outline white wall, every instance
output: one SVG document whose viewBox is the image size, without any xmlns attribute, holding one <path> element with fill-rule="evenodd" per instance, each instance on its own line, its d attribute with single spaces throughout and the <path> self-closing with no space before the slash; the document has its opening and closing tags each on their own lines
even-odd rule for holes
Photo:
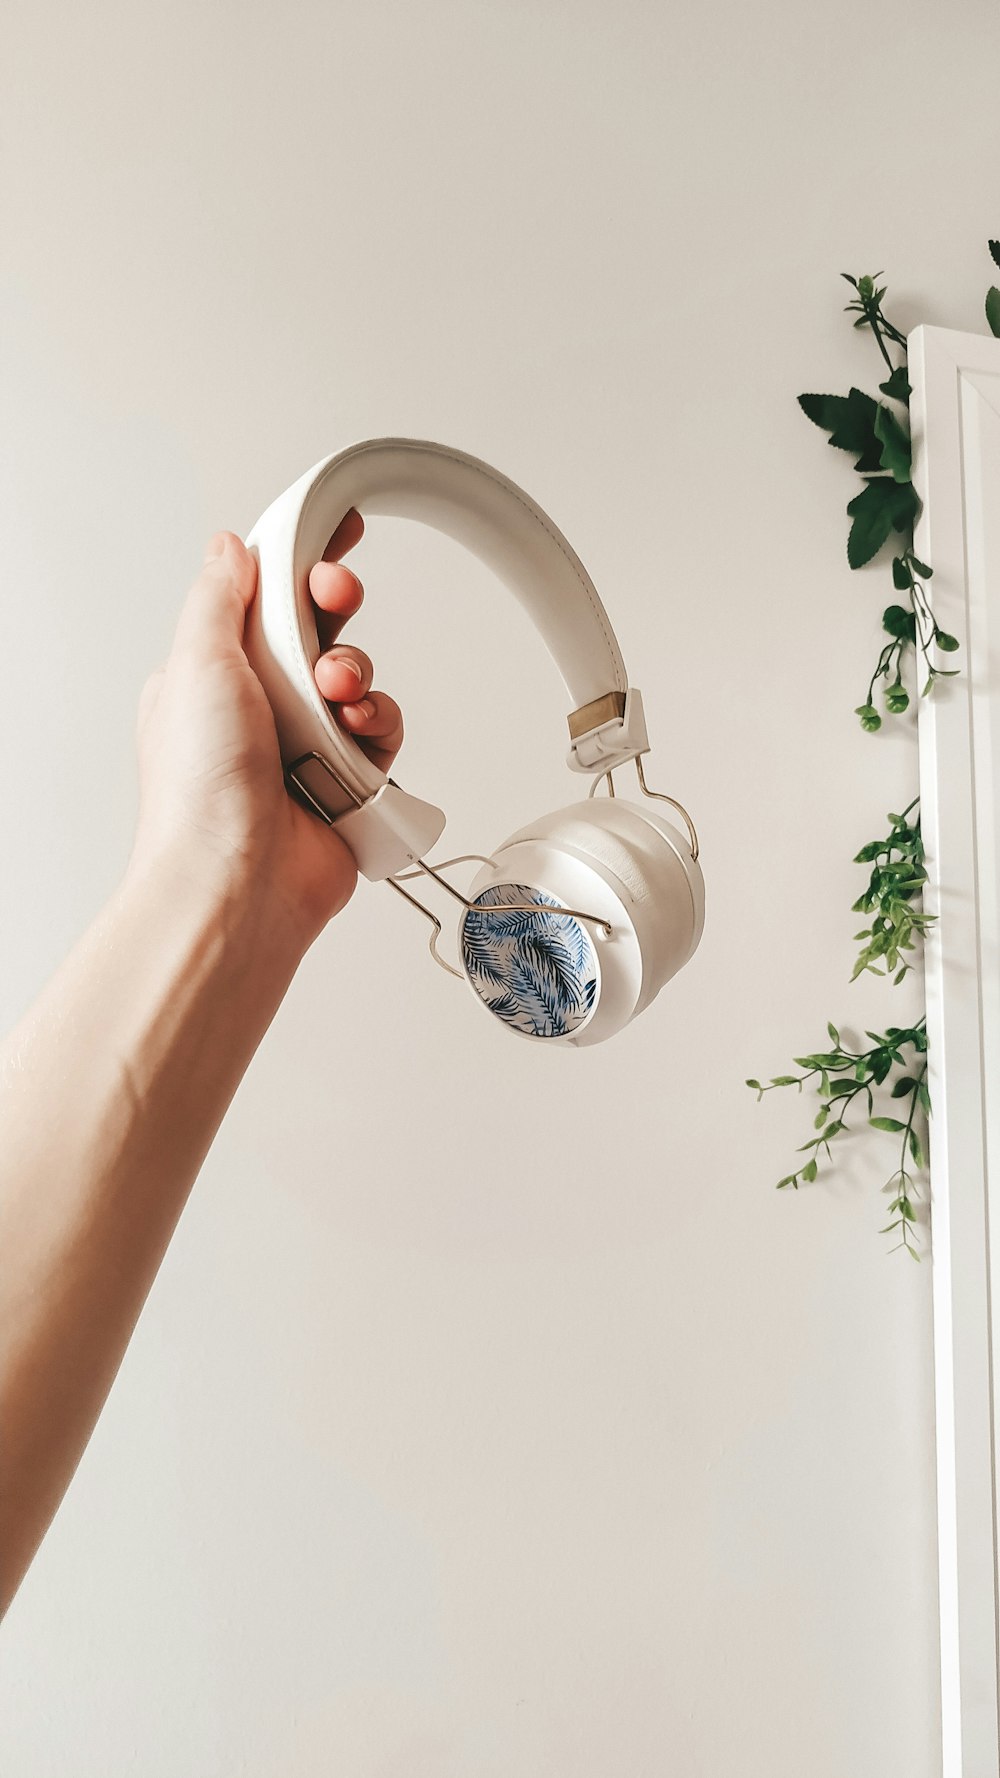
<svg viewBox="0 0 1000 1778">
<path fill-rule="evenodd" d="M 842 271 L 884 271 L 894 318 L 980 328 L 995 202 L 997 15 L 995 5 L 580 3 L 175 4 L 168 12 L 103 1 L 8 16 L 0 125 L 3 870 L 0 1012 L 11 1024 L 115 884 L 128 852 L 135 795 L 132 731 L 139 685 L 168 647 L 180 599 L 213 528 L 247 530 L 271 498 L 328 450 L 382 431 L 436 437 L 486 457 L 531 490 L 575 543 L 612 612 L 656 739 L 649 779 L 689 804 L 701 831 L 709 917 L 697 959 L 628 1033 L 594 1052 L 545 1054 L 507 1038 L 427 957 L 424 926 L 388 893 L 365 884 L 308 957 L 226 1117 L 76 1480 L 2 1631 L 0 1742 L 8 1778 L 537 1778 L 802 1778 L 924 1778 L 939 1771 L 929 1270 L 887 1253 L 879 1188 L 895 1158 L 877 1139 L 846 1150 L 835 1174 L 793 1198 L 772 1189 L 809 1133 L 810 1102 L 788 1093 L 757 1105 L 743 1077 L 779 1073 L 835 1019 L 848 1035 L 920 1014 L 920 984 L 849 983 L 858 849 L 917 789 L 912 732 L 866 738 L 855 723 L 891 590 L 886 564 L 852 577 L 843 552 L 851 470 L 796 409 L 800 389 L 876 388 L 879 358 L 843 315 Z M 356 631 L 410 718 L 399 777 L 448 808 L 450 851 L 488 848 L 533 813 L 568 800 L 562 687 L 522 616 L 454 545 L 383 521 L 357 552 L 369 599 Z"/>
</svg>

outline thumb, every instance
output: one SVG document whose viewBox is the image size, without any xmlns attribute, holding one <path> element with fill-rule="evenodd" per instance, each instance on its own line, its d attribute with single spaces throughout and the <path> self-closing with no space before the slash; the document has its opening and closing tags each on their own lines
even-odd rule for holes
<svg viewBox="0 0 1000 1778">
<path fill-rule="evenodd" d="M 208 658 L 216 658 L 242 651 L 245 617 L 257 588 L 257 563 L 240 538 L 230 531 L 220 531 L 210 539 L 203 564 L 185 599 L 178 622 L 174 646 L 180 652 Z"/>
</svg>

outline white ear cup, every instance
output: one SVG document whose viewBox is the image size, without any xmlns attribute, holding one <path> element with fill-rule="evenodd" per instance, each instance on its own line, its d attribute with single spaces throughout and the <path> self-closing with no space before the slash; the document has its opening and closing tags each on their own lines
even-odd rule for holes
<svg viewBox="0 0 1000 1778">
<path fill-rule="evenodd" d="M 590 799 L 539 818 L 506 839 L 471 885 L 468 898 L 484 906 L 463 918 L 459 941 L 466 974 L 476 997 L 518 1034 L 581 1047 L 609 1038 L 642 1011 L 693 955 L 704 927 L 704 880 L 687 838 L 653 806 L 612 798 Z M 505 913 L 502 905 L 539 897 L 556 903 L 551 914 Z M 612 932 L 606 936 L 594 922 L 558 915 L 559 905 L 608 923 Z"/>
</svg>

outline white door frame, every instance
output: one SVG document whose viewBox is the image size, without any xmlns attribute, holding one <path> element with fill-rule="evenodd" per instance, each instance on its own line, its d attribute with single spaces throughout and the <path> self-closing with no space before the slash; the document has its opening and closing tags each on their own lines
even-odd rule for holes
<svg viewBox="0 0 1000 1778">
<path fill-rule="evenodd" d="M 960 669 L 918 702 L 921 814 L 928 873 L 923 908 L 938 917 L 925 941 L 932 1237 L 943 1778 L 996 1778 L 1000 1770 L 997 1527 L 997 1364 L 1000 1309 L 1000 821 L 996 813 L 1000 787 L 1000 338 L 920 326 L 907 339 L 914 483 L 924 505 L 914 536 L 914 553 L 934 570 L 926 588 L 937 623 L 961 642 L 956 655 L 931 654 L 937 665 Z M 922 654 L 917 661 L 917 693 L 928 678 Z"/>
</svg>

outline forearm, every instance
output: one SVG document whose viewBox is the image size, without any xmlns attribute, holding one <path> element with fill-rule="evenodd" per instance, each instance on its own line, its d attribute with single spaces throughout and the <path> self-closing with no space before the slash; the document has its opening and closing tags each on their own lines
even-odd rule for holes
<svg viewBox="0 0 1000 1778">
<path fill-rule="evenodd" d="M 171 860 L 126 879 L 0 1050 L 0 1569 L 0 1610 L 9 1602 L 78 1464 L 194 1179 L 241 1079 L 295 972 L 303 945 L 260 895 L 211 893 L 195 886 Z"/>
</svg>

